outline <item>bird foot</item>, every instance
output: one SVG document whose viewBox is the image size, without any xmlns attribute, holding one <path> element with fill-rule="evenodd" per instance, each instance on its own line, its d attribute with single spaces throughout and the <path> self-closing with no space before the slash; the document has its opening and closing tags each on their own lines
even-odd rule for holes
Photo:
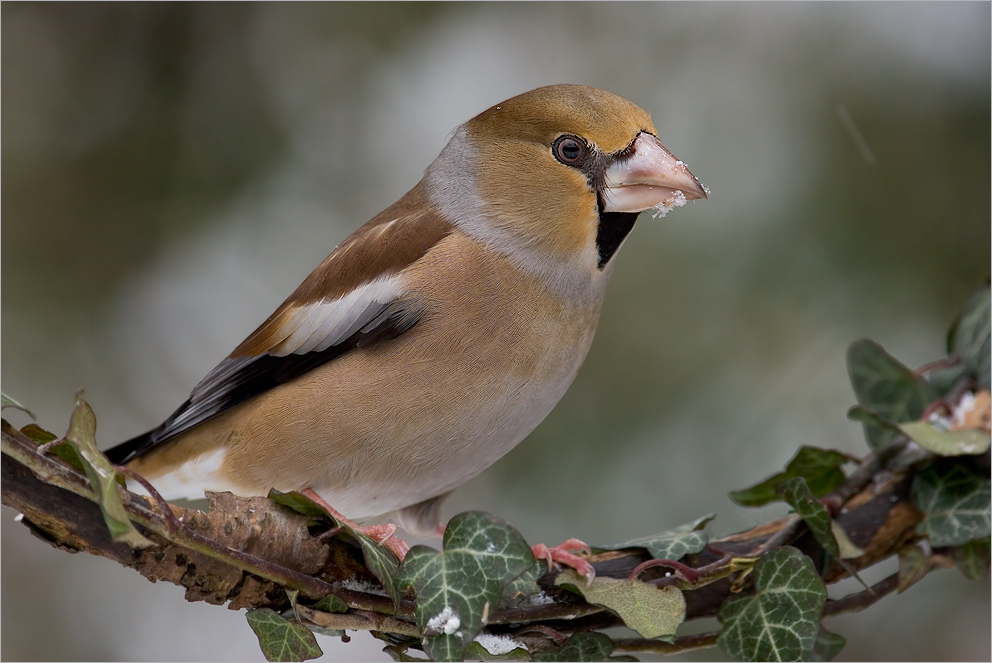
<svg viewBox="0 0 992 663">
<path fill-rule="evenodd" d="M 395 554 L 400 561 L 404 559 L 410 548 L 406 541 L 395 536 L 397 529 L 397 525 L 391 523 L 379 525 L 365 526 L 360 526 L 352 520 L 348 519 L 322 499 L 316 492 L 309 488 L 300 492 L 324 508 L 332 516 L 344 525 L 376 541 L 379 545 L 387 548 Z"/>
<path fill-rule="evenodd" d="M 587 585 L 592 583 L 595 576 L 595 568 L 584 558 L 592 555 L 590 547 L 582 541 L 574 538 L 570 538 L 557 546 L 549 547 L 542 543 L 532 547 L 535 558 L 547 560 L 549 571 L 553 570 L 554 563 L 574 569 L 579 575 L 585 577 Z M 585 557 L 576 554 L 571 551 L 581 551 Z"/>
</svg>

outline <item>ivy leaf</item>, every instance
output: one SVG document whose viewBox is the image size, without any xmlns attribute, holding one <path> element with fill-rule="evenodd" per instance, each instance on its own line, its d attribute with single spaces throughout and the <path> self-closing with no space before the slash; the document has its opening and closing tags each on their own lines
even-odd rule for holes
<svg viewBox="0 0 992 663">
<path fill-rule="evenodd" d="M 669 642 L 674 642 L 677 627 L 686 619 L 686 603 L 681 591 L 672 586 L 661 587 L 638 581 L 597 576 L 590 585 L 572 569 L 566 569 L 555 578 L 555 586 L 566 585 L 583 596 L 587 602 L 605 607 L 618 615 L 628 627 L 636 631 L 643 637 L 651 639 L 656 638 Z"/>
<path fill-rule="evenodd" d="M 992 551 L 992 545 L 990 545 L 990 537 L 973 540 L 953 550 L 953 557 L 957 566 L 966 577 L 972 580 L 988 581 L 990 576 L 990 559 Z"/>
<path fill-rule="evenodd" d="M 408 645 L 390 644 L 383 648 L 383 651 L 389 655 L 392 660 L 398 663 L 408 663 L 412 662 L 419 663 L 426 663 L 429 659 L 413 656 L 408 653 L 409 649 Z M 380 637 L 376 632 L 372 632 L 373 637 L 377 637 L 388 641 L 384 635 Z"/>
<path fill-rule="evenodd" d="M 47 448 L 47 453 L 57 456 L 70 465 L 81 471 L 85 472 L 83 462 L 74 446 L 66 441 L 61 441 L 63 442 Z M 37 423 L 31 423 L 21 428 L 20 431 L 25 436 L 41 445 L 48 444 L 60 440 L 58 436 L 42 428 Z"/>
<path fill-rule="evenodd" d="M 105 522 L 114 541 L 125 543 L 132 548 L 143 548 L 153 546 L 152 542 L 139 533 L 131 522 L 122 502 L 116 469 L 98 448 L 95 440 L 96 430 L 96 418 L 90 406 L 77 394 L 76 403 L 65 439 L 76 451 L 104 517 Z"/>
<path fill-rule="evenodd" d="M 346 613 L 350 609 L 347 603 L 339 597 L 333 594 L 329 594 L 320 600 L 311 607 L 315 610 L 330 613 Z"/>
<path fill-rule="evenodd" d="M 679 560 L 686 555 L 700 553 L 708 543 L 708 536 L 704 530 L 705 526 L 716 517 L 713 513 L 693 521 L 679 526 L 665 532 L 620 543 L 594 546 L 602 550 L 617 550 L 629 548 L 645 548 L 654 559 L 667 559 L 675 561 Z"/>
<path fill-rule="evenodd" d="M 847 413 L 848 419 L 864 424 L 866 428 L 869 426 L 889 431 L 893 435 L 903 434 L 898 424 L 893 422 L 873 411 L 869 410 L 863 406 L 859 405 L 850 408 Z"/>
<path fill-rule="evenodd" d="M 928 404 L 938 396 L 930 384 L 890 355 L 880 345 L 869 340 L 862 340 L 854 343 L 849 349 L 847 357 L 848 373 L 858 402 L 868 410 L 896 423 L 912 421 L 920 418 Z M 869 446 L 875 450 L 893 441 L 896 432 L 865 421 L 864 426 Z"/>
<path fill-rule="evenodd" d="M 4 393 L 0 392 L 0 410 L 10 408 L 22 411 L 28 415 L 32 420 L 36 420 L 36 416 L 28 409 Z"/>
<path fill-rule="evenodd" d="M 838 545 L 839 551 L 839 558 L 843 560 L 858 558 L 865 554 L 864 550 L 852 542 L 844 528 L 835 520 L 831 520 L 831 531 Z"/>
<path fill-rule="evenodd" d="M 829 512 L 825 506 L 813 497 L 803 477 L 794 477 L 781 485 L 778 490 L 784 499 L 803 520 L 816 539 L 831 556 L 835 558 L 841 556 L 838 543 L 833 533 Z"/>
<path fill-rule="evenodd" d="M 992 497 L 989 479 L 971 472 L 953 459 L 942 459 L 930 464 L 919 472 L 914 479 L 911 490 L 912 500 L 925 516 L 916 528 L 917 532 L 928 537 L 933 547 L 955 546 L 964 544 L 972 540 L 990 536 L 992 532 L 992 509 L 989 504 Z"/>
<path fill-rule="evenodd" d="M 829 493 L 841 484 L 846 479 L 841 468 L 847 461 L 847 457 L 840 452 L 808 446 L 802 446 L 783 471 L 747 489 L 730 493 L 731 499 L 742 506 L 756 507 L 781 499 L 777 489 L 782 484 L 795 477 L 803 477 L 814 497 L 821 497 Z"/>
<path fill-rule="evenodd" d="M 480 512 L 465 512 L 452 519 L 447 526 L 443 541 L 443 553 L 425 546 L 414 546 L 407 555 L 400 570 L 398 586 L 402 591 L 413 586 L 417 596 L 415 612 L 418 627 L 423 637 L 424 650 L 433 660 L 444 661 L 462 660 L 465 650 L 482 628 L 484 615 L 498 607 L 504 587 L 533 567 L 535 562 L 531 549 L 521 535 L 503 520 Z"/>
<path fill-rule="evenodd" d="M 267 496 L 271 501 L 289 508 L 296 512 L 307 516 L 315 521 L 324 520 L 336 521 L 330 515 L 325 508 L 315 502 L 307 496 L 295 491 L 285 493 L 271 488 Z"/>
<path fill-rule="evenodd" d="M 929 559 L 918 547 L 911 545 L 900 550 L 898 554 L 898 581 L 897 592 L 900 594 L 927 575 L 932 568 Z"/>
<path fill-rule="evenodd" d="M 948 335 L 948 353 L 960 358 L 967 371 L 976 378 L 979 388 L 990 389 L 990 356 L 990 310 L 990 289 L 986 285 L 972 295 L 961 316 L 952 327 Z"/>
<path fill-rule="evenodd" d="M 900 425 L 900 431 L 926 449 L 942 456 L 977 455 L 985 453 L 992 443 L 989 433 L 977 428 L 960 430 L 940 430 L 925 421 L 916 421 Z"/>
<path fill-rule="evenodd" d="M 257 636 L 261 650 L 267 661 L 274 662 L 278 661 L 295 662 L 318 658 L 323 655 L 312 632 L 300 623 L 285 619 L 272 609 L 261 608 L 247 612 L 246 617 L 250 626 Z"/>
<path fill-rule="evenodd" d="M 724 603 L 717 616 L 723 626 L 717 643 L 729 656 L 742 661 L 802 661 L 812 649 L 819 630 L 820 614 L 827 595 L 825 586 L 813 567 L 812 561 L 793 548 L 783 547 L 764 556 L 754 565 L 755 591 L 753 595 L 732 597 Z"/>
<path fill-rule="evenodd" d="M 42 428 L 35 423 L 31 423 L 20 429 L 20 432 L 30 439 L 36 442 L 40 445 L 56 441 L 58 436 Z M 79 469 L 83 469 L 80 463 Z"/>
<path fill-rule="evenodd" d="M 533 660 L 543 662 L 566 661 L 584 662 L 589 661 L 627 660 L 619 657 L 611 658 L 610 655 L 613 650 L 613 642 L 609 637 L 602 633 L 587 631 L 574 633 L 559 649 L 553 651 L 534 654 Z"/>
<path fill-rule="evenodd" d="M 323 507 L 301 493 L 294 491 L 285 493 L 272 489 L 267 497 L 275 502 L 316 520 L 323 519 L 333 522 L 349 533 L 361 546 L 367 567 L 382 584 L 387 593 L 398 603 L 404 593 L 396 586 L 396 578 L 399 570 L 400 562 L 390 550 L 371 538 L 335 518 Z"/>
<path fill-rule="evenodd" d="M 546 567 L 536 563 L 535 565 L 505 586 L 502 593 L 501 601 L 501 605 L 518 601 L 524 597 L 539 594 L 542 590 L 536 581 L 546 572 Z"/>
<path fill-rule="evenodd" d="M 829 631 L 821 625 L 818 635 L 808 658 L 809 661 L 818 661 L 823 662 L 833 660 L 846 644 L 846 639 L 842 636 Z"/>
</svg>

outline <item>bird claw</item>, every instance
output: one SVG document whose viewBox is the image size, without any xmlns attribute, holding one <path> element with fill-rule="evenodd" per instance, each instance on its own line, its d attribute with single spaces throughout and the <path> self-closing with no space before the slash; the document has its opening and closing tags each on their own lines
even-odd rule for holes
<svg viewBox="0 0 992 663">
<path fill-rule="evenodd" d="M 355 525 L 351 528 L 365 535 L 377 542 L 381 546 L 388 548 L 397 556 L 400 561 L 404 559 L 410 548 L 406 541 L 395 536 L 398 526 L 392 523 L 387 524 L 367 526 L 364 527 Z"/>
<path fill-rule="evenodd" d="M 367 536 L 381 546 L 386 547 L 396 555 L 400 561 L 404 559 L 410 548 L 407 542 L 395 536 L 397 529 L 397 525 L 391 523 L 379 525 L 361 526 L 345 517 L 332 507 L 314 490 L 307 488 L 300 492 L 324 508 L 328 513 L 342 524 L 357 532 Z"/>
<path fill-rule="evenodd" d="M 542 543 L 534 546 L 532 550 L 535 558 L 547 560 L 549 572 L 553 570 L 555 563 L 574 569 L 578 574 L 586 579 L 587 586 L 591 584 L 595 577 L 595 569 L 585 558 L 572 552 L 574 550 L 581 551 L 587 558 L 593 554 L 590 548 L 585 542 L 574 538 L 570 538 L 557 546 L 549 547 Z"/>
</svg>

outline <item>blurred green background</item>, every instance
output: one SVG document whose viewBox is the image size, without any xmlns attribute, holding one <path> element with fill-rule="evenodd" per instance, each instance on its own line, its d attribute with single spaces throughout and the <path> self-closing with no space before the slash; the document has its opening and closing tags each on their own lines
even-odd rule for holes
<svg viewBox="0 0 992 663">
<path fill-rule="evenodd" d="M 207 371 L 257 325 L 348 233 L 410 189 L 459 123 L 499 101 L 539 85 L 572 81 L 609 89 L 650 110 L 662 140 L 712 191 L 711 198 L 656 220 L 645 214 L 621 252 L 590 358 L 559 407 L 526 442 L 448 501 L 446 515 L 477 507 L 509 518 L 532 542 L 578 536 L 592 543 L 629 539 L 716 512 L 715 534 L 737 531 L 779 512 L 736 508 L 725 495 L 781 469 L 801 443 L 865 452 L 860 427 L 844 417 L 853 400 L 843 362 L 848 343 L 870 336 L 911 367 L 941 357 L 946 327 L 990 266 L 990 7 L 989 3 L 663 4 L 20 4 L 2 4 L 2 388 L 34 410 L 45 428 L 64 431 L 76 389 L 85 388 L 105 447 L 159 424 Z M 263 660 L 243 615 L 183 600 L 181 588 L 154 584 L 103 559 L 59 553 L 31 537 L 6 507 L 2 519 L 2 659 L 7 660 Z M 842 660 L 989 660 L 990 588 L 946 570 L 858 615 L 835 618 L 828 625 L 849 639 Z M 321 637 L 327 660 L 387 660 L 378 641 L 359 633 L 349 645 Z M 889 565 L 866 576 L 870 583 L 895 568 Z"/>
</svg>

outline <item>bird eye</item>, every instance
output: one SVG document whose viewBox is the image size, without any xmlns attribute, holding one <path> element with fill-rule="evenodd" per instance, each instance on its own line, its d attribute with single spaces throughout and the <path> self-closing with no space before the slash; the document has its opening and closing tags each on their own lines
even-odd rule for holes
<svg viewBox="0 0 992 663">
<path fill-rule="evenodd" d="M 556 139 L 552 146 L 552 150 L 554 155 L 557 160 L 566 165 L 573 166 L 580 164 L 585 158 L 587 150 L 586 145 L 579 139 L 573 136 L 565 135 Z"/>
</svg>

